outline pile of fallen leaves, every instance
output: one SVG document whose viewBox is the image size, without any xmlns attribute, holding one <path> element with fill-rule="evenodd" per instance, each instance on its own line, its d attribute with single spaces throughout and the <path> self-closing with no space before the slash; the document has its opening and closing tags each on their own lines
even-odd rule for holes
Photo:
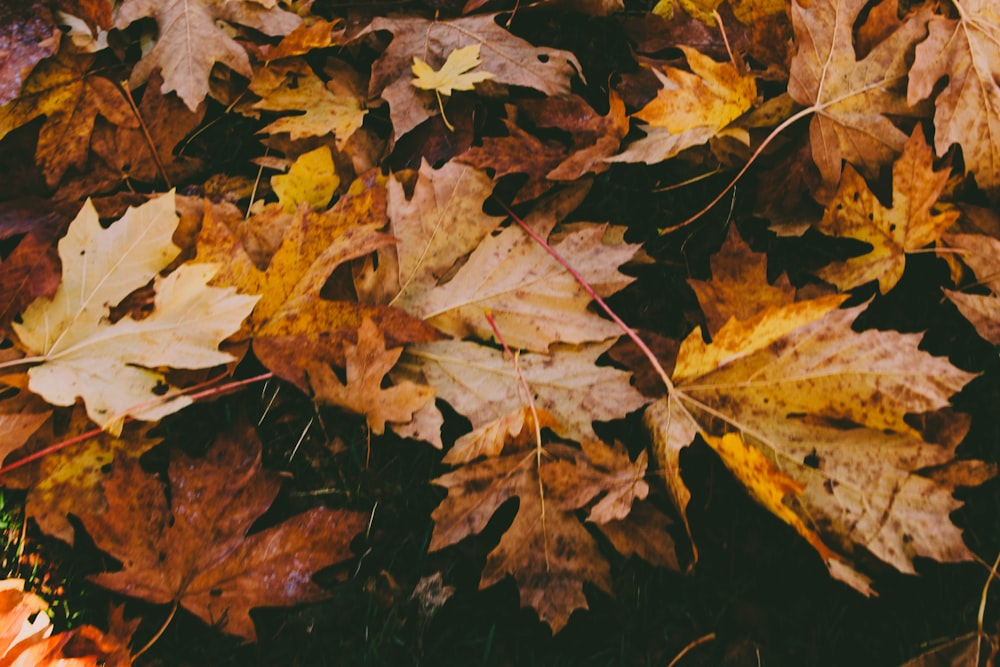
<svg viewBox="0 0 1000 667">
<path fill-rule="evenodd" d="M 0 238 L 2 485 L 26 490 L 26 512 L 42 532 L 72 545 L 85 540 L 118 562 L 88 580 L 127 598 L 189 612 L 221 631 L 255 641 L 250 609 L 311 603 L 332 595 L 312 579 L 322 569 L 358 558 L 376 507 L 317 500 L 297 513 L 267 514 L 282 488 L 282 472 L 264 464 L 258 431 L 243 414 L 193 453 L 163 435 L 184 422 L 191 405 L 265 381 L 365 426 L 367 447 L 437 448 L 442 474 L 423 481 L 443 489 L 426 552 L 447 550 L 506 520 L 485 553 L 479 588 L 513 578 L 523 605 L 558 634 L 595 591 L 615 592 L 614 565 L 631 556 L 680 573 L 699 567 L 685 450 L 706 445 L 750 497 L 808 543 L 833 578 L 869 597 L 879 587 L 873 572 L 915 573 L 920 558 L 949 563 L 978 560 L 951 519 L 957 487 L 976 487 L 995 475 L 992 463 L 955 455 L 972 423 L 950 403 L 983 370 L 922 346 L 922 332 L 869 323 L 919 253 L 938 256 L 943 278 L 923 300 L 948 300 L 952 320 L 969 322 L 982 339 L 1000 346 L 1000 10 L 988 0 L 930 2 L 662 0 L 650 9 L 607 0 L 403 4 L 196 0 L 54 0 L 0 5 Z M 87 636 L 94 654 L 122 661 L 132 630 L 117 611 L 106 635 L 83 628 L 19 647 L 51 655 Z M 588 211 L 643 195 L 664 203 L 659 219 L 590 221 Z M 437 609 L 449 596 L 448 572 L 430 571 L 408 591 Z M 32 595 L 9 590 L 11 627 L 41 607 Z M 784 245 L 781 277 L 742 239 L 748 229 L 758 247 Z M 322 432 L 331 457 L 345 456 L 346 418 Z M 688 261 L 688 242 L 699 257 L 667 286 L 654 280 Z M 796 250 L 825 245 L 830 250 L 796 264 Z M 633 321 L 621 321 L 604 299 L 623 304 Z M 629 417 L 642 430 L 611 427 Z"/>
</svg>

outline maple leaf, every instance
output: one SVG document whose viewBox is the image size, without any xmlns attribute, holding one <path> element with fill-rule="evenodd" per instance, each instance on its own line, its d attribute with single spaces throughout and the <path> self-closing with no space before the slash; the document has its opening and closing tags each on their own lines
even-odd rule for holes
<svg viewBox="0 0 1000 667">
<path fill-rule="evenodd" d="M 431 112 L 421 103 L 410 76 L 415 56 L 433 67 L 440 67 L 451 52 L 476 44 L 480 45 L 483 71 L 491 72 L 496 83 L 529 87 L 549 95 L 570 93 L 570 77 L 583 69 L 571 52 L 534 46 L 496 25 L 497 14 L 488 14 L 443 21 L 430 21 L 420 18 L 376 18 L 362 34 L 375 31 L 388 31 L 394 34 L 393 40 L 373 64 L 369 88 L 369 97 L 382 97 L 390 102 L 390 114 L 396 140 L 431 116 Z"/>
<path fill-rule="evenodd" d="M 407 198 L 401 180 L 397 177 L 388 182 L 387 214 L 389 218 L 389 232 L 399 243 L 379 250 L 377 268 L 370 262 L 356 274 L 355 283 L 360 297 L 365 301 L 388 304 L 407 310 L 443 277 L 457 261 L 469 253 L 500 224 L 501 218 L 485 214 L 481 207 L 492 192 L 493 182 L 481 171 L 453 161 L 436 170 L 422 162 L 411 197 Z"/>
<path fill-rule="evenodd" d="M 280 475 L 262 470 L 259 441 L 251 428 L 221 436 L 201 460 L 174 453 L 169 466 L 169 497 L 158 479 L 143 472 L 138 463 L 130 459 L 116 460 L 110 478 L 102 485 L 109 511 L 99 514 L 81 512 L 80 519 L 98 547 L 123 563 L 123 570 L 96 574 L 89 579 L 102 587 L 155 604 L 177 603 L 209 624 L 221 624 L 224 631 L 255 642 L 257 636 L 249 610 L 261 606 L 288 606 L 324 599 L 330 595 L 310 580 L 313 572 L 351 557 L 349 542 L 366 524 L 365 514 L 317 507 L 259 532 L 248 534 L 249 529 L 273 502 L 280 488 Z"/>
<path fill-rule="evenodd" d="M 499 507 L 511 498 L 518 497 L 518 508 L 512 523 L 487 558 L 479 588 L 490 586 L 511 575 L 520 589 L 522 606 L 530 606 L 557 633 L 575 609 L 588 608 L 582 582 L 589 581 L 610 592 L 610 570 L 595 541 L 574 512 L 592 504 L 589 521 L 606 522 L 627 517 L 634 500 L 643 498 L 649 488 L 643 480 L 646 468 L 645 455 L 633 462 L 621 447 L 612 448 L 599 442 L 586 442 L 581 450 L 558 442 L 545 444 L 535 439 L 538 432 L 530 408 L 520 407 L 497 420 L 504 425 L 496 433 L 500 448 L 486 454 L 487 458 L 467 464 L 434 480 L 449 491 L 432 515 L 435 525 L 429 550 L 436 551 L 482 531 Z M 556 426 L 555 420 L 544 412 L 539 414 L 545 425 Z"/>
<path fill-rule="evenodd" d="M 817 230 L 829 235 L 854 238 L 872 245 L 870 252 L 821 269 L 817 274 L 826 281 L 834 284 L 841 290 L 847 290 L 874 280 L 878 281 L 880 292 L 887 293 L 903 275 L 907 253 L 913 253 L 936 241 L 960 217 L 957 210 L 932 213 L 947 182 L 950 170 L 934 171 L 933 166 L 933 152 L 925 142 L 919 123 L 893 166 L 893 196 L 891 208 L 885 208 L 871 191 L 861 176 L 849 165 L 845 168 L 836 194 L 820 222 L 815 225 Z"/>
<path fill-rule="evenodd" d="M 412 69 L 414 77 L 411 85 L 424 90 L 432 90 L 444 95 L 451 95 L 454 90 L 466 91 L 475 89 L 473 85 L 494 77 L 491 72 L 483 71 L 471 72 L 481 64 L 479 44 L 472 44 L 465 47 L 456 49 L 449 53 L 444 63 L 439 70 L 435 70 L 419 57 L 414 56 Z"/>
<path fill-rule="evenodd" d="M 215 63 L 219 62 L 249 79 L 253 74 L 246 51 L 218 25 L 216 21 L 240 24 L 270 35 L 286 35 L 302 23 L 297 15 L 279 8 L 276 4 L 239 0 L 220 2 L 212 0 L 125 0 L 118 10 L 114 27 L 125 30 L 131 23 L 150 16 L 157 22 L 159 32 L 155 45 L 133 68 L 129 81 L 132 88 L 144 84 L 155 69 L 161 69 L 163 80 L 161 92 L 175 91 L 191 111 L 195 110 L 209 92 L 209 76 Z"/>
<path fill-rule="evenodd" d="M 23 592 L 24 579 L 6 579 L 0 581 L 0 662 L 15 667 L 98 667 L 98 657 L 93 655 L 82 657 L 67 657 L 64 651 L 70 641 L 85 628 L 89 630 L 97 630 L 89 625 L 67 632 L 52 634 L 53 628 L 48 616 L 40 612 L 48 608 L 48 604 L 36 594 Z"/>
<path fill-rule="evenodd" d="M 322 146 L 314 150 L 300 155 L 290 167 L 288 173 L 274 176 L 271 180 L 272 188 L 286 214 L 295 211 L 300 203 L 304 203 L 313 209 L 325 209 L 335 193 L 340 181 L 336 173 L 331 152 L 328 146 Z"/>
<path fill-rule="evenodd" d="M 526 353 L 519 355 L 519 366 L 533 393 L 533 400 L 537 407 L 552 414 L 559 424 L 553 428 L 560 436 L 577 441 L 598 440 L 591 422 L 618 419 L 649 402 L 629 384 L 630 374 L 610 367 L 597 366 L 595 362 L 614 341 L 574 346 L 553 346 L 549 354 Z M 437 391 L 438 396 L 446 401 L 477 428 L 522 406 L 521 388 L 517 373 L 502 351 L 465 341 L 440 341 L 408 347 L 392 376 L 394 380 L 423 380 Z"/>
<path fill-rule="evenodd" d="M 431 388 L 405 381 L 388 388 L 382 388 L 383 379 L 397 362 L 402 352 L 402 348 L 386 349 L 384 339 L 371 319 L 365 318 L 358 330 L 358 345 L 345 344 L 346 374 L 346 385 L 342 383 L 327 365 L 313 363 L 307 368 L 315 401 L 336 405 L 355 413 L 365 415 L 369 427 L 374 434 L 381 435 L 384 431 L 386 422 L 406 423 L 412 419 L 414 413 L 433 400 L 435 392 Z"/>
<path fill-rule="evenodd" d="M 921 9 L 876 46 L 861 60 L 857 60 L 853 40 L 853 28 L 868 0 L 815 0 L 805 5 L 797 1 L 792 3 L 792 19 L 798 50 L 791 63 L 788 91 L 792 98 L 815 111 L 810 123 L 810 141 L 813 157 L 825 182 L 834 184 L 840 180 L 841 161 L 846 159 L 868 175 L 875 176 L 879 167 L 888 162 L 903 148 L 907 136 L 886 117 L 892 115 L 913 115 L 914 111 L 899 91 L 908 70 L 908 56 L 913 45 L 924 36 L 930 12 L 927 8 Z"/>
<path fill-rule="evenodd" d="M 0 109 L 0 138 L 38 116 L 45 116 L 45 122 L 39 134 L 36 152 L 36 161 L 45 173 L 47 184 L 51 186 L 59 182 L 71 167 L 82 168 L 86 160 L 95 120 L 100 115 L 119 125 L 138 127 L 137 122 L 126 100 L 112 81 L 89 72 L 94 60 L 94 55 L 76 53 L 72 48 L 64 47 L 57 56 L 43 61 L 34 69 L 26 81 L 18 97 Z"/>
<path fill-rule="evenodd" d="M 944 239 L 948 247 L 959 251 L 962 261 L 969 266 L 977 277 L 981 277 L 977 284 L 986 286 L 991 291 L 988 295 L 974 294 L 944 289 L 945 294 L 958 308 L 964 317 L 972 323 L 980 336 L 994 345 L 1000 345 L 1000 241 L 993 237 L 979 234 L 945 235 Z"/>
<path fill-rule="evenodd" d="M 197 245 L 197 260 L 222 263 L 224 267 L 214 279 L 214 284 L 237 287 L 240 291 L 262 294 L 250 318 L 248 326 L 257 358 L 280 376 L 307 391 L 309 386 L 304 371 L 307 359 L 326 361 L 342 366 L 341 342 L 351 339 L 365 317 L 373 319 L 395 344 L 432 340 L 438 337 L 433 328 L 397 309 L 361 303 L 353 299 L 326 300 L 319 295 L 334 269 L 342 263 L 393 243 L 393 238 L 377 231 L 385 224 L 385 181 L 375 172 L 355 181 L 332 209 L 321 212 L 310 212 L 301 207 L 295 212 L 283 240 L 263 270 L 256 266 L 234 234 L 207 207 Z"/>
<path fill-rule="evenodd" d="M 960 144 L 966 170 L 973 172 L 980 187 L 995 195 L 1000 191 L 1000 64 L 996 56 L 997 45 L 1000 40 L 1000 9 L 991 0 L 953 0 L 960 18 L 955 20 L 936 15 L 930 20 L 928 37 L 917 46 L 915 59 L 909 73 L 908 102 L 913 105 L 931 95 L 938 81 L 946 77 L 948 82 L 935 99 L 935 145 L 938 155 L 943 155 L 954 142 Z"/>
<path fill-rule="evenodd" d="M 700 434 L 755 499 L 798 531 L 818 552 L 833 576 L 868 594 L 870 581 L 851 565 L 850 554 L 856 544 L 903 572 L 912 573 L 916 555 L 951 562 L 974 558 L 948 517 L 961 503 L 953 498 L 954 478 L 936 477 L 932 469 L 948 466 L 969 422 L 945 416 L 944 443 L 929 442 L 904 419 L 908 413 L 926 413 L 947 407 L 949 398 L 974 376 L 918 349 L 921 336 L 887 331 L 854 332 L 850 326 L 865 306 L 840 310 L 841 295 L 770 308 L 744 322 L 730 320 L 706 346 L 698 329 L 682 343 L 673 375 L 674 392 L 647 408 L 646 422 L 653 434 L 655 450 L 676 505 L 684 514 L 690 494 L 680 476 L 679 453 Z M 979 484 L 995 472 L 988 465 L 973 461 L 959 484 Z"/>
<path fill-rule="evenodd" d="M 767 279 L 767 262 L 766 255 L 754 252 L 739 234 L 734 224 L 730 229 L 723 246 L 711 258 L 711 281 L 688 279 L 688 283 L 694 290 L 706 319 L 708 331 L 714 335 L 729 319 L 745 320 L 770 306 L 781 306 L 795 301 L 795 290 L 783 273 L 772 286 Z"/>
<path fill-rule="evenodd" d="M 742 76 L 732 63 L 718 63 L 692 48 L 681 46 L 692 72 L 669 67 L 651 70 L 658 78 L 662 86 L 656 97 L 632 116 L 647 123 L 647 136 L 631 144 L 624 152 L 608 160 L 615 162 L 643 162 L 652 164 L 663 161 L 688 148 L 704 144 L 751 107 L 757 96 L 755 80 L 751 77 Z"/>
<path fill-rule="evenodd" d="M 103 229 L 89 199 L 59 244 L 63 280 L 52 299 L 40 298 L 30 304 L 13 328 L 21 343 L 34 356 L 22 361 L 39 364 L 29 370 L 29 388 L 54 405 L 70 405 L 81 396 L 93 421 L 112 429 L 125 414 L 152 421 L 177 410 L 191 401 L 182 397 L 161 403 L 164 388 L 170 389 L 158 367 L 205 368 L 232 361 L 233 357 L 216 349 L 219 343 L 238 329 L 258 298 L 236 295 L 233 290 L 206 287 L 206 282 L 218 268 L 207 264 L 185 264 L 163 279 L 156 276 L 180 251 L 170 240 L 177 223 L 173 191 L 130 210 L 108 229 Z M 127 317 L 112 324 L 107 321 L 110 308 L 156 277 L 156 294 L 153 313 L 140 321 Z"/>
<path fill-rule="evenodd" d="M 284 116 L 265 126 L 261 132 L 271 134 L 287 132 L 293 140 L 313 136 L 334 135 L 338 149 L 343 149 L 345 144 L 362 125 L 367 111 L 359 85 L 343 74 L 324 83 L 303 60 L 296 59 L 266 66 L 256 70 L 249 89 L 261 98 L 251 108 L 273 111 L 299 111 L 299 115 Z"/>
</svg>

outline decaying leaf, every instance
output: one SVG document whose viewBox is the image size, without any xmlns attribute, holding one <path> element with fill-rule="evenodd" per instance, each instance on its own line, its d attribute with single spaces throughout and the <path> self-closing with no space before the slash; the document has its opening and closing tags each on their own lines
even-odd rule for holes
<svg viewBox="0 0 1000 667">
<path fill-rule="evenodd" d="M 500 421 L 509 425 L 515 412 L 521 414 L 519 420 L 527 429 L 502 427 L 498 440 L 502 447 L 478 451 L 487 455 L 485 459 L 473 460 L 433 481 L 448 489 L 448 495 L 431 515 L 436 524 L 429 549 L 438 551 L 482 530 L 502 504 L 516 497 L 519 505 L 513 521 L 487 559 L 479 586 L 485 588 L 512 575 L 520 591 L 522 606 L 531 606 L 555 633 L 564 627 L 574 609 L 588 608 L 582 582 L 589 581 L 605 591 L 610 591 L 610 568 L 576 511 L 591 506 L 589 521 L 603 523 L 627 518 L 634 501 L 645 497 L 648 487 L 643 479 L 646 467 L 645 455 L 633 462 L 624 450 L 595 441 L 585 443 L 582 450 L 557 442 L 547 443 L 537 440 L 532 413 L 526 406 L 501 417 Z M 545 424 L 560 430 L 551 416 L 545 415 Z M 668 533 L 659 538 L 672 549 Z"/>
<path fill-rule="evenodd" d="M 915 59 L 909 74 L 908 102 L 912 105 L 930 96 L 940 80 L 947 77 L 947 84 L 935 99 L 935 145 L 938 155 L 943 155 L 955 142 L 961 146 L 966 170 L 974 173 L 979 186 L 996 196 L 1000 189 L 1000 62 L 996 55 L 1000 34 L 1000 8 L 989 0 L 952 0 L 960 17 L 956 20 L 936 15 L 929 21 L 929 36 L 917 46 Z"/>
<path fill-rule="evenodd" d="M 171 388 L 157 367 L 206 368 L 232 361 L 234 357 L 217 349 L 220 342 L 237 331 L 259 297 L 237 295 L 233 289 L 212 288 L 205 285 L 219 267 L 208 264 L 185 264 L 163 279 L 157 276 L 179 252 L 170 239 L 177 224 L 173 191 L 129 211 L 108 229 L 102 229 L 94 207 L 88 200 L 59 244 L 63 280 L 52 299 L 38 298 L 22 313 L 22 322 L 12 325 L 20 341 L 30 355 L 29 388 L 54 405 L 71 405 L 82 396 L 92 421 L 115 430 L 125 415 L 152 421 L 186 406 L 191 399 L 160 400 Z M 137 320 L 129 316 L 112 323 L 108 321 L 110 308 L 156 277 L 155 308 L 147 317 Z"/>
<path fill-rule="evenodd" d="M 958 218 L 959 212 L 954 210 L 937 213 L 938 199 L 947 182 L 949 169 L 933 170 L 933 153 L 924 141 L 922 129 L 918 126 L 904 147 L 903 153 L 893 166 L 893 196 L 891 208 L 885 208 L 871 191 L 862 177 L 849 165 L 845 167 L 837 193 L 816 228 L 826 234 L 857 239 L 872 245 L 872 251 L 823 268 L 817 275 L 842 290 L 847 290 L 877 279 L 881 293 L 887 293 L 903 275 L 907 253 L 915 252 L 936 241 Z"/>
<path fill-rule="evenodd" d="M 930 442 L 903 418 L 908 414 L 929 413 L 947 407 L 949 398 L 974 376 L 918 349 L 921 336 L 887 331 L 853 332 L 851 324 L 864 308 L 837 309 L 844 297 L 832 296 L 768 309 L 745 321 L 729 320 L 706 345 L 697 329 L 682 344 L 673 375 L 676 390 L 647 409 L 646 420 L 672 496 L 683 514 L 690 496 L 679 471 L 679 453 L 700 433 L 755 499 L 791 525 L 816 549 L 834 576 L 869 594 L 869 580 L 853 567 L 852 550 L 860 546 L 903 572 L 913 572 L 913 559 L 920 555 L 945 562 L 969 560 L 973 557 L 948 515 L 961 504 L 952 495 L 954 484 L 931 474 L 931 469 L 948 465 L 968 425 L 953 417 L 943 442 Z M 994 474 L 990 466 L 979 463 L 963 483 L 977 484 Z"/>
<path fill-rule="evenodd" d="M 156 604 L 177 603 L 209 624 L 217 624 L 225 631 L 254 642 L 257 635 L 248 611 L 258 606 L 287 606 L 324 599 L 329 594 L 310 580 L 313 572 L 351 557 L 350 539 L 365 527 L 366 515 L 355 512 L 315 508 L 262 531 L 247 534 L 253 524 L 271 505 L 280 487 L 279 475 L 261 469 L 260 444 L 251 429 L 221 436 L 201 460 L 175 453 L 169 467 L 169 497 L 158 479 L 143 472 L 138 463 L 130 459 L 116 459 L 110 478 L 103 485 L 108 510 L 103 513 L 82 513 L 81 520 L 97 546 L 122 562 L 123 570 L 94 575 L 91 581 L 111 590 Z"/>
<path fill-rule="evenodd" d="M 858 16 L 869 0 L 814 0 L 808 3 L 792 2 L 792 18 L 798 50 L 791 64 L 788 92 L 798 103 L 814 108 L 815 112 L 810 122 L 810 140 L 813 157 L 826 183 L 836 183 L 840 180 L 841 162 L 845 159 L 869 176 L 875 176 L 879 167 L 893 159 L 903 147 L 907 136 L 889 120 L 890 115 L 913 115 L 913 110 L 907 103 L 902 88 L 908 67 L 907 58 L 914 44 L 924 36 L 931 10 L 924 8 L 909 18 L 894 32 L 878 44 L 861 60 L 857 60 L 853 39 L 853 29 Z"/>
<path fill-rule="evenodd" d="M 193 112 L 209 93 L 209 76 L 215 63 L 221 63 L 249 79 L 253 74 L 246 51 L 216 23 L 228 22 L 249 27 L 269 35 L 286 35 L 302 23 L 297 15 L 282 9 L 275 3 L 234 1 L 218 3 L 211 0 L 126 0 L 118 10 L 114 26 L 121 29 L 145 17 L 153 17 L 160 29 L 155 45 L 132 70 L 130 85 L 137 87 L 146 82 L 152 72 L 158 68 L 163 76 L 162 93 L 174 91 Z"/>
<path fill-rule="evenodd" d="M 341 383 L 334 372 L 326 365 L 313 363 L 308 368 L 309 380 L 315 400 L 324 403 L 335 405 L 366 416 L 369 427 L 376 435 L 383 434 L 386 422 L 407 423 L 413 418 L 413 414 L 433 400 L 435 391 L 429 387 L 404 381 L 386 389 L 382 387 L 383 379 L 396 363 L 402 353 L 402 348 L 386 349 L 384 339 L 371 319 L 366 318 L 358 330 L 358 341 L 357 345 L 345 344 L 346 385 Z"/>
</svg>

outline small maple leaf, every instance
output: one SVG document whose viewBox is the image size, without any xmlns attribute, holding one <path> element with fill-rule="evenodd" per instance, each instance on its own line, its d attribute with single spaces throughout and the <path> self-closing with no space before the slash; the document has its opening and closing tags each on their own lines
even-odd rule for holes
<svg viewBox="0 0 1000 667">
<path fill-rule="evenodd" d="M 366 514 L 317 507 L 262 531 L 247 535 L 252 525 L 271 505 L 280 488 L 280 476 L 261 468 L 259 440 L 251 428 L 221 436 L 202 459 L 195 460 L 176 452 L 169 463 L 169 497 L 156 477 L 146 474 L 134 459 L 116 459 L 110 478 L 102 485 L 108 508 L 104 513 L 81 513 L 80 518 L 97 546 L 123 563 L 123 570 L 92 575 L 91 581 L 110 590 L 156 604 L 176 603 L 210 624 L 222 624 L 222 630 L 254 642 L 256 633 L 249 611 L 258 606 L 288 606 L 325 599 L 330 595 L 310 580 L 313 572 L 351 557 L 349 542 L 365 525 Z"/>
<path fill-rule="evenodd" d="M 158 367 L 207 368 L 234 360 L 233 356 L 218 350 L 219 343 L 238 330 L 259 297 L 237 295 L 233 289 L 212 288 L 205 285 L 219 267 L 208 264 L 185 264 L 164 278 L 157 276 L 180 252 L 170 239 L 177 225 L 173 190 L 127 212 L 119 221 L 104 230 L 89 199 L 59 244 L 63 280 L 52 299 L 38 298 L 22 313 L 22 321 L 12 325 L 22 345 L 34 356 L 25 361 L 39 364 L 29 370 L 29 388 L 54 405 L 71 405 L 82 396 L 91 419 L 106 428 L 117 430 L 124 415 L 155 421 L 191 403 L 184 397 L 161 402 L 164 388 L 170 389 Z M 128 316 L 112 324 L 108 320 L 110 308 L 155 278 L 156 292 L 153 312 L 140 321 Z"/>
<path fill-rule="evenodd" d="M 907 253 L 915 252 L 936 241 L 960 216 L 957 210 L 934 213 L 938 198 L 946 186 L 950 169 L 934 171 L 933 152 L 925 142 L 919 123 L 904 147 L 903 153 L 893 166 L 893 197 L 891 209 L 884 207 L 861 176 L 849 164 L 845 167 L 838 190 L 820 222 L 814 226 L 817 230 L 829 235 L 854 238 L 872 245 L 872 251 L 824 268 L 817 274 L 843 291 L 877 279 L 881 293 L 887 293 L 903 275 Z"/>
<path fill-rule="evenodd" d="M 424 90 L 434 90 L 443 95 L 451 95 L 454 90 L 466 91 L 474 89 L 474 84 L 493 78 L 493 74 L 486 71 L 471 72 L 480 65 L 480 44 L 473 44 L 466 47 L 453 50 L 447 57 L 444 63 L 439 70 L 434 70 L 429 64 L 414 55 L 412 68 L 414 77 L 411 85 Z"/>
<path fill-rule="evenodd" d="M 365 318 L 358 330 L 358 345 L 344 344 L 345 351 L 347 383 L 343 385 L 328 365 L 312 363 L 308 368 L 310 383 L 317 401 L 339 406 L 352 412 L 366 416 L 368 425 L 372 432 L 380 436 L 384 431 L 386 422 L 405 423 L 413 419 L 413 414 L 433 400 L 435 392 L 429 387 L 404 381 L 386 389 L 382 387 L 383 379 L 396 363 L 403 352 L 402 348 L 386 349 L 383 336 L 371 319 Z"/>
<path fill-rule="evenodd" d="M 796 529 L 821 555 L 833 576 L 868 594 L 871 582 L 852 565 L 850 544 L 859 545 L 903 572 L 913 573 L 913 559 L 919 555 L 950 563 L 974 558 L 948 517 L 961 503 L 952 496 L 955 482 L 926 471 L 952 463 L 954 451 L 968 427 L 968 421 L 944 414 L 941 442 L 930 442 L 904 419 L 908 413 L 927 413 L 948 407 L 948 399 L 974 376 L 918 349 L 920 335 L 885 331 L 853 332 L 851 325 L 864 308 L 837 309 L 846 296 L 837 295 L 769 308 L 745 321 L 729 320 L 707 345 L 697 329 L 682 343 L 673 375 L 674 391 L 646 409 L 646 421 L 670 491 L 683 517 L 690 495 L 680 475 L 679 453 L 700 434 L 756 500 Z M 994 474 L 992 466 L 973 460 L 960 483 L 977 485 Z"/>
</svg>

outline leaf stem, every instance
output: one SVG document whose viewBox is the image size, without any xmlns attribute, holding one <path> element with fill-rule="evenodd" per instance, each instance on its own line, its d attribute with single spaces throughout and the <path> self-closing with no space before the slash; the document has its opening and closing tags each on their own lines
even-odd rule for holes
<svg viewBox="0 0 1000 667">
<path fill-rule="evenodd" d="M 131 656 L 131 661 L 133 662 L 155 644 L 165 631 L 174 617 L 179 607 L 179 599 L 175 599 L 171 610 L 166 619 L 154 635 L 144 646 Z"/>
<path fill-rule="evenodd" d="M 817 111 L 820 107 L 814 105 L 801 110 L 781 123 L 767 136 L 732 180 L 713 200 L 702 209 L 690 217 L 680 223 L 659 229 L 661 235 L 675 231 L 688 225 L 700 218 L 711 209 L 733 188 L 768 145 L 784 130 L 799 120 Z"/>
<path fill-rule="evenodd" d="M 596 292 L 592 286 L 546 241 L 532 229 L 504 202 L 494 196 L 493 198 L 522 229 L 537 243 L 541 246 L 568 271 L 571 275 L 632 342 L 639 348 L 661 380 L 669 393 L 674 393 L 674 386 L 669 376 L 653 352 L 634 330 L 625 323 Z"/>
<path fill-rule="evenodd" d="M 120 85 L 124 95 L 129 104 L 131 109 L 139 124 L 146 142 L 162 179 L 168 190 L 173 188 L 169 179 L 147 126 L 132 96 L 128 80 L 123 80 Z"/>
</svg>

